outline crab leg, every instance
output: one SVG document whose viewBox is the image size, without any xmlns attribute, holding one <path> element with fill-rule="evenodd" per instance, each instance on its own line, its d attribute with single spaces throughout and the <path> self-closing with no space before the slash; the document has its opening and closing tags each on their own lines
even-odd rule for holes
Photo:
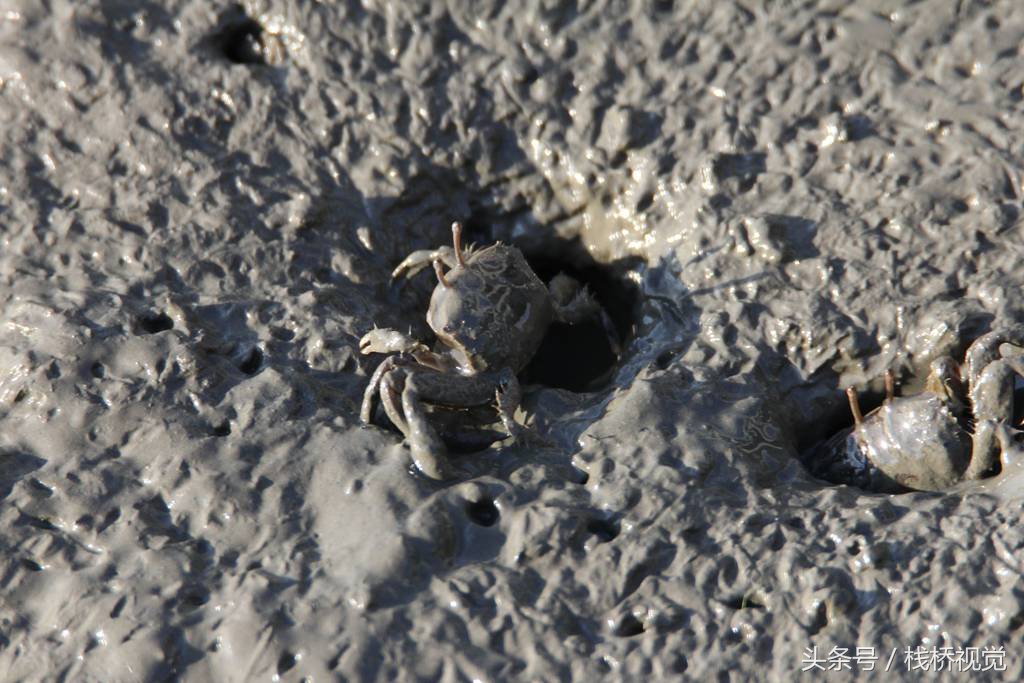
<svg viewBox="0 0 1024 683">
<path fill-rule="evenodd" d="M 402 395 L 402 408 L 407 422 L 402 429 L 409 443 L 414 464 L 423 474 L 432 479 L 441 480 L 448 478 L 448 469 L 441 457 L 445 450 L 442 441 L 429 421 L 421 401 L 415 376 L 407 378 Z"/>
<path fill-rule="evenodd" d="M 849 387 L 846 391 L 851 411 L 855 421 L 855 425 L 859 427 L 864 421 L 862 413 L 859 404 L 858 395 L 856 389 L 853 387 Z"/>
<path fill-rule="evenodd" d="M 1013 406 L 1014 380 L 1017 373 L 1011 363 L 1002 358 L 989 363 L 978 376 L 971 378 L 971 399 L 975 420 L 971 461 L 964 475 L 964 479 L 980 479 L 994 464 L 1000 451 L 998 440 L 998 431 L 1001 425 L 1007 424 L 1012 420 Z"/>
<path fill-rule="evenodd" d="M 463 229 L 461 223 L 455 221 L 452 225 L 453 241 L 453 246 L 446 245 L 433 250 L 417 250 L 408 255 L 394 270 L 391 279 L 395 280 L 401 277 L 410 278 L 425 268 L 434 264 L 439 261 L 449 269 L 466 265 L 466 258 L 473 253 L 475 247 L 471 244 L 463 246 L 461 238 Z"/>
<path fill-rule="evenodd" d="M 407 376 L 404 370 L 398 369 L 386 374 L 381 382 L 380 397 L 386 414 L 391 421 L 406 437 L 409 432 L 409 426 L 403 408 L 400 404 L 400 398 L 407 383 Z"/>
<path fill-rule="evenodd" d="M 1008 328 L 994 331 L 980 337 L 972 343 L 966 354 L 965 363 L 969 391 L 973 396 L 975 384 L 984 372 L 987 366 L 1001 357 L 999 348 L 1002 344 L 1007 343 L 1018 346 L 1024 345 L 1024 325 L 1016 325 Z"/>
<path fill-rule="evenodd" d="M 385 359 L 377 368 L 371 377 L 370 381 L 364 393 L 360 413 L 360 419 L 365 424 L 370 424 L 373 414 L 374 406 L 374 402 L 378 395 L 382 378 L 389 372 L 394 369 L 401 363 L 401 356 L 392 356 Z"/>
<path fill-rule="evenodd" d="M 435 260 L 433 263 L 433 267 L 437 278 L 439 282 L 443 287 L 448 288 L 452 286 L 447 279 L 440 260 Z"/>
<path fill-rule="evenodd" d="M 361 338 L 359 342 L 360 353 L 364 355 L 375 353 L 406 353 L 414 355 L 429 351 L 425 344 L 413 338 L 398 331 L 388 328 L 380 328 L 374 327 Z"/>
<path fill-rule="evenodd" d="M 418 250 L 411 253 L 392 271 L 392 280 L 403 278 L 411 278 L 425 268 L 438 261 L 450 268 L 454 268 L 459 262 L 452 247 L 446 245 L 434 250 Z"/>
<path fill-rule="evenodd" d="M 964 476 L 968 479 L 978 479 L 993 466 L 1001 450 L 998 437 L 1000 429 L 1012 421 L 1014 406 L 1014 392 L 1016 376 L 1024 377 L 1024 361 L 1019 352 L 1004 357 L 1000 350 L 1000 345 L 1007 344 L 1020 347 L 1024 341 L 1024 326 L 1015 326 L 1004 330 L 997 330 L 981 337 L 973 343 L 966 354 L 969 394 L 975 419 L 971 462 Z"/>
<path fill-rule="evenodd" d="M 504 370 L 500 376 L 495 393 L 497 412 L 509 436 L 517 440 L 523 433 L 525 428 L 514 420 L 514 413 L 521 401 L 521 389 L 517 378 L 511 370 Z"/>
</svg>

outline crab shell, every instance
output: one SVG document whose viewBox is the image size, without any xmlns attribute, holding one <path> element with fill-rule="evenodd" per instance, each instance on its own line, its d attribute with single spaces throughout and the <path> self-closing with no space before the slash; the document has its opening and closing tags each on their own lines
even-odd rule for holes
<svg viewBox="0 0 1024 683">
<path fill-rule="evenodd" d="M 534 356 L 554 315 L 548 289 L 532 270 L 517 248 L 498 243 L 470 255 L 465 265 L 453 267 L 433 291 L 426 320 L 442 344 L 451 348 L 463 372 L 468 374 L 491 369 L 511 368 L 517 374 Z"/>
<path fill-rule="evenodd" d="M 886 402 L 846 435 L 844 446 L 847 464 L 872 479 L 875 490 L 890 490 L 893 482 L 903 487 L 925 491 L 940 491 L 948 488 L 959 481 L 970 460 L 972 440 L 968 432 L 962 428 L 946 400 L 935 394 L 929 392 Z"/>
</svg>

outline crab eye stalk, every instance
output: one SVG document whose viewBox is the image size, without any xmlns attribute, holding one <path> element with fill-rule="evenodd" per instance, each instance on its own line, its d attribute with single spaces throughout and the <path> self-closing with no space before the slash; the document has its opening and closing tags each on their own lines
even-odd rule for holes
<svg viewBox="0 0 1024 683">
<path fill-rule="evenodd" d="M 462 226 L 459 221 L 455 221 L 452 225 L 453 242 L 456 259 L 459 266 L 465 267 L 466 263 L 463 254 L 461 241 L 462 231 Z"/>
<path fill-rule="evenodd" d="M 435 272 L 440 284 L 446 288 L 450 288 L 451 286 L 450 282 L 446 279 L 442 264 L 440 260 L 434 260 L 433 265 Z"/>
</svg>

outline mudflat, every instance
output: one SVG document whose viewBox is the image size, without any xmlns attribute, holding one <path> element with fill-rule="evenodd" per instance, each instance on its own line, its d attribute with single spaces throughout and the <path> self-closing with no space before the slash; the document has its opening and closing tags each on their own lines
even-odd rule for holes
<svg viewBox="0 0 1024 683">
<path fill-rule="evenodd" d="M 907 396 L 921 391 L 932 359 L 963 354 L 985 332 L 1023 322 L 1024 4 L 784 2 L 245 2 L 238 6 L 194 0 L 77 3 L 18 0 L 0 10 L 0 680 L 22 681 L 709 680 L 851 678 L 872 670 L 913 678 L 926 668 L 1016 680 L 1023 678 L 1024 460 L 1014 427 L 990 476 L 935 492 L 879 493 L 813 476 L 809 453 L 853 423 L 844 389 L 857 386 L 866 412 L 881 402 L 887 369 Z M 383 355 L 360 355 L 358 340 L 376 324 L 433 341 L 424 316 L 436 279 L 430 269 L 398 286 L 390 272 L 409 252 L 449 243 L 452 220 L 464 222 L 467 242 L 515 244 L 544 281 L 563 271 L 587 284 L 624 341 L 617 358 L 594 327 L 554 327 L 521 378 L 525 396 L 516 417 L 547 440 L 540 444 L 487 439 L 493 416 L 432 410 L 439 425 L 473 426 L 478 438 L 450 436 L 451 479 L 437 482 L 415 472 L 408 446 L 382 413 L 368 426 L 359 419 L 361 396 Z"/>
</svg>

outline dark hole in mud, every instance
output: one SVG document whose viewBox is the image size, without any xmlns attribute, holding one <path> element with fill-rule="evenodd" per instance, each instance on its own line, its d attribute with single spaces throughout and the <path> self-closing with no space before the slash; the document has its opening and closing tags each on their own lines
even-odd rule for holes
<svg viewBox="0 0 1024 683">
<path fill-rule="evenodd" d="M 28 570 L 34 572 L 41 572 L 44 568 L 41 564 L 34 560 L 29 558 L 23 558 L 21 561 L 22 566 Z"/>
<path fill-rule="evenodd" d="M 167 314 L 161 312 L 157 313 L 148 313 L 139 317 L 137 324 L 138 334 L 153 334 L 169 330 L 173 328 L 173 321 Z"/>
<path fill-rule="evenodd" d="M 218 565 L 225 568 L 232 569 L 236 568 L 239 555 L 238 551 L 230 550 L 224 553 L 219 560 Z"/>
<path fill-rule="evenodd" d="M 27 524 L 35 528 L 46 531 L 58 531 L 58 528 L 54 524 L 44 517 L 38 517 L 22 513 L 18 521 L 23 524 Z"/>
<path fill-rule="evenodd" d="M 213 436 L 218 437 L 225 437 L 231 435 L 231 429 L 229 421 L 224 421 L 217 425 L 212 428 L 212 432 Z"/>
<path fill-rule="evenodd" d="M 828 625 L 828 609 L 826 603 L 820 601 L 816 607 L 815 613 L 806 627 L 809 634 L 813 636 L 817 634 Z"/>
<path fill-rule="evenodd" d="M 659 370 L 667 370 L 680 354 L 682 349 L 678 348 L 671 348 L 663 351 L 658 355 L 653 364 L 654 367 Z"/>
<path fill-rule="evenodd" d="M 254 375 L 262 368 L 264 358 L 262 350 L 258 347 L 253 347 L 238 366 L 239 370 L 248 375 Z"/>
<path fill-rule="evenodd" d="M 286 651 L 282 654 L 277 663 L 277 673 L 280 675 L 294 668 L 297 662 L 297 657 L 292 653 Z"/>
<path fill-rule="evenodd" d="M 734 610 L 755 609 L 765 609 L 766 606 L 750 593 L 727 597 L 721 600 L 722 604 Z"/>
<path fill-rule="evenodd" d="M 104 378 L 106 373 L 105 368 L 102 363 L 98 362 L 94 362 L 90 367 L 90 372 L 91 376 L 97 379 L 101 379 Z"/>
<path fill-rule="evenodd" d="M 262 39 L 263 30 L 261 25 L 254 19 L 246 15 L 242 6 L 235 6 L 226 13 L 221 21 L 221 26 L 214 36 L 214 40 L 224 56 L 230 61 L 236 64 L 265 64 Z"/>
<path fill-rule="evenodd" d="M 608 542 L 616 538 L 619 533 L 619 525 L 612 520 L 596 518 L 587 522 L 586 529 L 587 532 L 594 535 L 603 543 Z"/>
<path fill-rule="evenodd" d="M 713 174 L 720 180 L 731 177 L 740 177 L 753 178 L 766 172 L 766 153 L 748 153 L 734 154 L 724 153 L 719 155 L 713 163 Z"/>
<path fill-rule="evenodd" d="M 29 482 L 31 487 L 35 491 L 34 495 L 40 496 L 46 498 L 52 497 L 54 493 L 53 488 L 38 479 L 33 477 Z"/>
<path fill-rule="evenodd" d="M 614 635 L 621 637 L 632 637 L 644 633 L 644 627 L 641 621 L 635 616 L 630 614 L 623 617 L 616 626 L 614 630 Z"/>
<path fill-rule="evenodd" d="M 607 332 L 599 320 L 589 320 L 572 325 L 556 322 L 551 325 L 535 357 L 522 373 L 524 383 L 533 383 L 580 392 L 598 388 L 609 381 L 618 361 Z M 616 276 L 612 270 L 593 261 L 578 264 L 565 259 L 543 255 L 527 254 L 528 261 L 536 274 L 546 283 L 561 272 L 571 277 L 587 287 L 608 314 L 620 349 L 625 347 L 633 331 L 637 294 L 635 285 Z"/>
<path fill-rule="evenodd" d="M 849 405 L 845 397 L 839 398 L 842 392 L 837 392 L 836 407 L 823 417 L 805 429 L 800 429 L 797 444 L 801 462 L 810 474 L 817 479 L 832 485 L 847 485 L 858 486 L 845 469 L 836 466 L 838 450 L 844 442 L 838 437 L 853 427 L 854 421 Z M 864 390 L 858 392 L 858 399 L 862 413 L 866 415 L 878 408 L 883 403 L 884 393 Z M 904 489 L 896 492 L 904 492 L 910 489 Z"/>
<path fill-rule="evenodd" d="M 494 525 L 498 520 L 500 516 L 499 511 L 492 500 L 484 498 L 478 501 L 471 502 L 467 502 L 465 508 L 468 518 L 474 523 L 480 526 L 489 527 Z"/>
<path fill-rule="evenodd" d="M 193 586 L 182 589 L 178 595 L 179 605 L 179 610 L 184 611 L 189 611 L 200 607 L 209 601 L 209 594 L 204 588 Z"/>
<path fill-rule="evenodd" d="M 117 507 L 107 512 L 104 518 L 98 529 L 99 532 L 103 532 L 118 520 L 121 516 L 121 511 Z"/>
<path fill-rule="evenodd" d="M 588 472 L 580 468 L 574 466 L 572 469 L 572 474 L 571 481 L 576 484 L 582 486 L 586 485 L 589 481 L 590 476 Z"/>
<path fill-rule="evenodd" d="M 117 602 L 111 610 L 109 615 L 111 619 L 118 619 L 127 603 L 127 596 L 122 596 Z"/>
</svg>

